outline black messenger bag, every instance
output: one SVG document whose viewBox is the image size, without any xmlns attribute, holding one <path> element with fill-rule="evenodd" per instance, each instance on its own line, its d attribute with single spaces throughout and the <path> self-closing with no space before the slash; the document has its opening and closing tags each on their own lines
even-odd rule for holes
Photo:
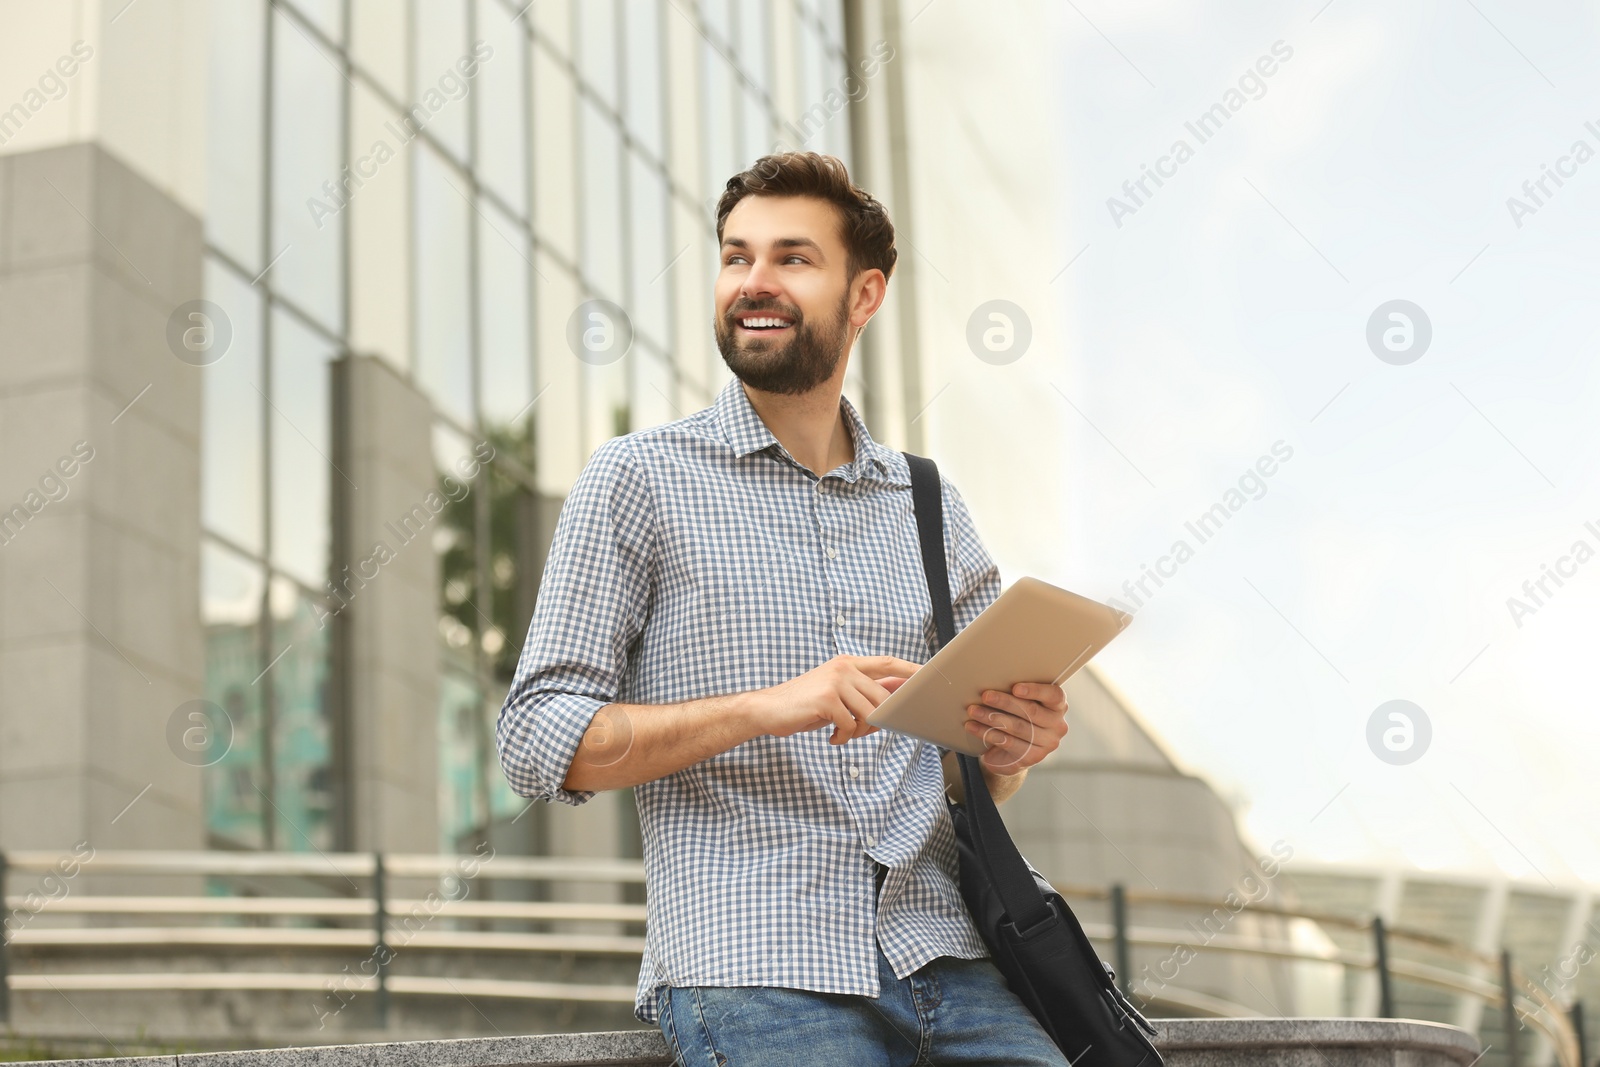
<svg viewBox="0 0 1600 1067">
<path fill-rule="evenodd" d="M 946 798 L 957 840 L 961 894 L 999 972 L 1074 1067 L 1161 1067 L 1162 1059 L 1150 1039 L 1158 1033 L 1116 986 L 1113 969 L 1101 961 L 1066 901 L 1018 852 L 999 814 L 976 757 L 957 753 L 963 784 L 964 805 Z M 933 460 L 905 453 L 910 465 L 914 508 L 940 648 L 955 635 L 945 551 L 940 477 Z"/>
</svg>

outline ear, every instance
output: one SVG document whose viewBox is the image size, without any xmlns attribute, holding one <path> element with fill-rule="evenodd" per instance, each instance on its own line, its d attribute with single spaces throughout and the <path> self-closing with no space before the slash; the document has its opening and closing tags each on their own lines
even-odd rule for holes
<svg viewBox="0 0 1600 1067">
<path fill-rule="evenodd" d="M 881 269 L 873 268 L 861 272 L 851 283 L 851 293 L 849 303 L 850 326 L 857 330 L 865 326 L 881 306 L 886 296 L 887 280 Z"/>
</svg>

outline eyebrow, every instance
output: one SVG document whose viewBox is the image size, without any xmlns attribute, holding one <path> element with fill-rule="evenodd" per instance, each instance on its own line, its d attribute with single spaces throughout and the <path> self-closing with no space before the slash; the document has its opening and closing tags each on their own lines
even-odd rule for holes
<svg viewBox="0 0 1600 1067">
<path fill-rule="evenodd" d="M 814 250 L 820 257 L 824 255 L 820 245 L 810 238 L 797 237 L 777 238 L 772 244 L 778 248 L 808 248 Z M 735 237 L 727 237 L 722 241 L 723 248 L 736 248 L 748 250 L 750 246 L 748 242 L 741 238 Z"/>
</svg>

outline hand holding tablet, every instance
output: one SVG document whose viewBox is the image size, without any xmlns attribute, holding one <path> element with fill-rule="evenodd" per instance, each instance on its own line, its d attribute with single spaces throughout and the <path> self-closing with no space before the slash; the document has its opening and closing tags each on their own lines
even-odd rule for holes
<svg viewBox="0 0 1600 1067">
<path fill-rule="evenodd" d="M 976 757 L 987 751 L 981 734 L 966 728 L 968 705 L 985 703 L 981 696 L 987 689 L 1009 694 L 1018 682 L 1047 682 L 1059 685 L 1099 652 L 1131 622 L 1133 616 L 1031 577 L 1020 578 L 872 712 L 866 723 L 913 736 Z"/>
</svg>

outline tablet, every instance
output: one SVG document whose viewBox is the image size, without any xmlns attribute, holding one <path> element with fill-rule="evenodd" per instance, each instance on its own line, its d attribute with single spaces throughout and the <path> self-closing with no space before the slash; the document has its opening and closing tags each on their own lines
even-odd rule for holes
<svg viewBox="0 0 1600 1067">
<path fill-rule="evenodd" d="M 1131 615 L 1031 577 L 1022 577 L 1004 592 L 869 715 L 866 723 L 929 741 L 946 748 L 979 757 L 986 749 L 981 737 L 965 729 L 968 705 L 984 703 L 979 697 L 984 690 L 1008 692 L 1017 682 L 1061 683 L 1091 659 L 1132 621 Z"/>
</svg>

